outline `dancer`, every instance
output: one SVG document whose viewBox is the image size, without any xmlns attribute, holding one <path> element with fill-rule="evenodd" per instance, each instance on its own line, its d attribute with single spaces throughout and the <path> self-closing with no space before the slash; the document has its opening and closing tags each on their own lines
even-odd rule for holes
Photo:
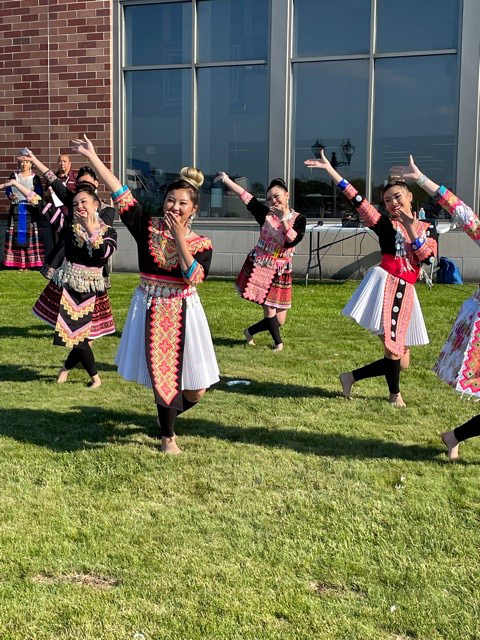
<svg viewBox="0 0 480 640">
<path fill-rule="evenodd" d="M 391 178 L 383 190 L 383 202 L 388 215 L 382 215 L 347 182 L 332 166 L 322 151 L 320 159 L 306 160 L 305 164 L 310 167 L 323 169 L 355 207 L 365 224 L 378 235 L 382 259 L 381 264 L 370 269 L 343 310 L 343 314 L 353 319 L 359 324 L 381 338 L 384 345 L 384 357 L 361 368 L 340 374 L 344 397 L 350 398 L 352 384 L 367 378 L 385 376 L 389 390 L 389 401 L 392 406 L 399 407 L 405 406 L 399 387 L 400 371 L 408 368 L 410 357 L 409 346 L 428 344 L 428 337 L 414 285 L 419 277 L 422 263 L 429 262 L 436 252 L 436 230 L 427 222 L 418 221 L 412 209 L 412 194 L 405 181 Z"/>
<path fill-rule="evenodd" d="M 435 365 L 434 370 L 438 377 L 460 393 L 480 399 L 480 288 L 464 303 L 457 317 Z M 405 180 L 415 182 L 437 201 L 437 203 L 451 215 L 454 223 L 465 231 L 476 244 L 480 246 L 480 220 L 470 207 L 464 203 L 444 186 L 440 186 L 424 175 L 416 165 L 412 156 L 409 157 L 409 166 L 393 167 Z M 441 437 L 447 448 L 449 461 L 458 459 L 459 444 L 466 439 L 480 435 L 480 414 L 456 428 L 442 433 Z"/>
<path fill-rule="evenodd" d="M 73 198 L 73 215 L 68 217 L 64 228 L 65 236 L 65 257 L 63 263 L 57 270 L 33 307 L 34 314 L 55 329 L 54 344 L 69 347 L 71 350 L 57 378 L 58 383 L 66 382 L 69 372 L 78 362 L 83 365 L 91 379 L 88 387 L 95 388 L 101 387 L 101 381 L 96 368 L 93 352 L 90 345 L 93 340 L 114 332 L 115 328 L 111 308 L 102 273 L 102 268 L 117 246 L 117 232 L 99 219 L 98 211 L 101 203 L 92 186 L 83 184 Z M 40 210 L 44 205 L 39 196 L 15 179 L 13 179 L 3 185 L 14 187 L 22 193 L 30 204 Z"/>
<path fill-rule="evenodd" d="M 44 240 L 41 233 L 39 235 L 39 224 L 42 231 L 42 219 L 36 206 L 32 205 L 26 198 L 23 191 L 14 186 L 7 186 L 6 194 L 10 201 L 10 207 L 5 238 L 3 263 L 5 267 L 24 270 L 29 269 L 38 269 L 42 267 L 45 257 L 45 249 Z M 11 174 L 10 179 L 13 185 L 17 183 L 25 187 L 28 193 L 33 192 L 40 197 L 44 194 L 41 181 L 32 170 L 32 164 L 28 159 L 18 158 L 19 171 Z"/>
<path fill-rule="evenodd" d="M 167 186 L 163 210 L 163 218 L 148 215 L 134 198 L 128 188 L 122 185 L 97 156 L 92 143 L 85 135 L 83 140 L 74 140 L 76 151 L 87 157 L 99 176 L 112 192 L 112 197 L 122 220 L 136 241 L 137 245 L 140 274 L 140 284 L 134 293 L 115 361 L 122 377 L 153 388 L 162 440 L 162 451 L 171 455 L 182 452 L 176 443 L 175 424 L 177 415 L 193 407 L 203 396 L 207 388 L 219 380 L 219 372 L 207 321 L 195 287 L 208 275 L 212 254 L 212 245 L 209 238 L 198 236 L 190 227 L 199 204 L 199 188 L 203 182 L 203 174 L 195 168 L 183 168 L 178 179 Z"/>
<path fill-rule="evenodd" d="M 289 208 L 288 202 L 289 194 L 285 182 L 279 178 L 272 180 L 267 190 L 266 196 L 267 206 L 263 204 L 237 184 L 224 172 L 219 172 L 213 181 L 220 181 L 239 196 L 260 226 L 260 236 L 257 244 L 248 255 L 235 283 L 236 289 L 242 298 L 262 305 L 265 318 L 243 331 L 248 345 L 255 345 L 253 338 L 259 332 L 268 331 L 273 339 L 275 352 L 283 350 L 283 342 L 279 328 L 286 323 L 287 310 L 292 306 L 292 261 L 295 247 L 302 239 L 305 233 L 306 217 Z"/>
<path fill-rule="evenodd" d="M 70 171 L 65 175 L 59 175 L 51 170 L 36 157 L 29 149 L 25 148 L 19 158 L 28 160 L 38 172 L 43 175 L 49 187 L 64 205 L 55 209 L 52 201 L 47 202 L 43 211 L 57 231 L 57 241 L 51 252 L 47 255 L 41 273 L 49 280 L 57 268 L 62 264 L 65 254 L 64 241 L 64 222 L 67 215 L 72 215 L 74 194 L 82 184 L 91 184 L 96 192 L 98 187 L 98 181 L 94 170 L 89 166 L 83 166 L 76 172 Z M 100 201 L 100 206 L 98 212 L 100 219 L 108 226 L 112 226 L 115 214 L 115 209 Z M 69 155 L 62 155 L 58 158 L 65 170 L 71 166 Z M 106 288 L 110 288 L 108 262 L 103 268 Z M 66 158 L 70 164 L 65 163 Z M 75 175 L 76 181 L 72 180 Z"/>
</svg>

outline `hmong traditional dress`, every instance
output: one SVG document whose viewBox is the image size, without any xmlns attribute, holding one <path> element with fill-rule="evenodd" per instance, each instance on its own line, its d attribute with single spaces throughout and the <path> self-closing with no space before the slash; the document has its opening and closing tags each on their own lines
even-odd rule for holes
<svg viewBox="0 0 480 640">
<path fill-rule="evenodd" d="M 42 213 L 49 216 L 51 224 L 56 228 L 57 240 L 50 253 L 46 256 L 45 263 L 40 272 L 48 279 L 51 279 L 56 269 L 62 264 L 65 254 L 65 250 L 64 223 L 67 216 L 72 215 L 73 207 L 73 200 L 76 189 L 76 171 L 70 171 L 67 176 L 60 178 L 51 170 L 45 173 L 45 176 L 48 186 L 52 188 L 55 194 L 63 203 L 62 207 L 55 208 L 52 202 L 48 202 L 44 208 Z M 115 214 L 115 209 L 102 203 L 101 207 L 98 212 L 101 220 L 108 226 L 112 226 Z M 103 269 L 106 289 L 110 287 L 108 265 L 106 264 Z"/>
<path fill-rule="evenodd" d="M 8 187 L 6 191 L 7 195 L 15 197 L 15 201 L 11 203 L 6 231 L 3 263 L 5 267 L 17 269 L 37 269 L 43 266 L 45 255 L 43 232 L 43 221 L 36 206 L 30 204 L 24 195 L 14 187 Z M 42 196 L 43 191 L 40 179 L 32 172 L 30 176 L 14 173 L 9 178 L 14 178 L 30 191 Z"/>
<path fill-rule="evenodd" d="M 134 293 L 115 360 L 120 375 L 124 378 L 153 388 L 156 404 L 179 410 L 183 409 L 183 389 L 194 390 L 206 388 L 219 381 L 219 372 L 208 324 L 195 285 L 207 278 L 212 256 L 212 244 L 210 239 L 192 234 L 186 237 L 188 247 L 195 260 L 188 275 L 182 274 L 175 241 L 165 229 L 161 218 L 148 216 L 125 186 L 123 192 L 113 199 L 120 216 L 137 243 L 140 277 L 140 283 Z"/>
<path fill-rule="evenodd" d="M 62 263 L 55 271 L 48 284 L 33 307 L 33 313 L 55 329 L 54 344 L 71 348 L 84 348 L 90 341 L 115 332 L 114 321 L 103 274 L 103 267 L 117 247 L 117 232 L 100 220 L 100 227 L 91 237 L 78 225 L 73 222 L 73 215 L 65 218 L 63 227 L 65 247 L 65 256 Z"/>
<path fill-rule="evenodd" d="M 427 222 L 416 221 L 416 235 L 424 241 L 418 250 L 413 249 L 407 231 L 400 222 L 394 221 L 388 216 L 381 214 L 346 181 L 342 180 L 338 186 L 355 207 L 365 224 L 377 234 L 382 255 L 381 265 L 370 268 L 342 312 L 376 335 L 383 335 L 386 348 L 392 353 L 401 357 L 405 352 L 406 347 L 428 344 L 428 336 L 414 285 L 420 275 L 422 263 L 427 262 L 436 254 L 437 247 L 435 227 Z"/>
<path fill-rule="evenodd" d="M 236 290 L 243 298 L 261 305 L 266 305 L 281 310 L 290 308 L 292 301 L 292 261 L 295 247 L 302 239 L 305 232 L 306 218 L 292 209 L 286 218 L 289 222 L 287 231 L 279 218 L 268 207 L 262 204 L 251 194 L 245 193 L 242 199 L 261 228 L 258 243 L 248 255 L 235 283 Z"/>
<path fill-rule="evenodd" d="M 480 398 L 480 289 L 478 289 L 462 306 L 435 365 L 434 370 L 438 377 L 460 393 Z M 462 228 L 473 240 L 476 244 L 480 246 L 480 221 L 476 214 L 464 203 L 442 185 L 437 192 L 436 199 L 441 206 L 451 214 L 454 223 Z"/>
</svg>

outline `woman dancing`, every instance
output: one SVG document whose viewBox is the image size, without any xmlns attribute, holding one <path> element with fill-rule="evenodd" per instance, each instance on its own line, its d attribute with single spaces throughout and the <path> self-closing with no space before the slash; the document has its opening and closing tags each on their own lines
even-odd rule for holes
<svg viewBox="0 0 480 640">
<path fill-rule="evenodd" d="M 214 181 L 220 181 L 239 196 L 260 226 L 260 236 L 257 244 L 248 255 L 235 283 L 236 289 L 242 298 L 262 305 L 265 318 L 243 331 L 248 345 L 255 345 L 253 338 L 259 332 L 268 331 L 274 342 L 274 351 L 280 351 L 284 348 L 279 328 L 285 324 L 287 312 L 292 302 L 292 261 L 295 247 L 302 239 L 305 233 L 306 217 L 289 208 L 288 202 L 289 194 L 285 182 L 279 178 L 272 180 L 266 192 L 267 206 L 263 204 L 237 184 L 224 172 L 219 172 Z"/>
<path fill-rule="evenodd" d="M 457 317 L 435 365 L 434 370 L 438 377 L 460 393 L 480 399 L 480 288 L 464 303 Z M 394 167 L 393 170 L 398 171 L 404 179 L 415 182 L 437 201 L 437 203 L 451 215 L 455 224 L 460 227 L 480 246 L 480 220 L 470 207 L 464 203 L 446 188 L 435 183 L 420 171 L 410 155 L 408 167 Z M 456 428 L 442 433 L 441 437 L 448 450 L 448 458 L 452 461 L 458 459 L 459 444 L 465 440 L 480 435 L 480 414 Z"/>
<path fill-rule="evenodd" d="M 76 151 L 87 157 L 99 176 L 112 192 L 112 197 L 122 220 L 136 241 L 137 245 L 140 274 L 140 284 L 134 292 L 115 362 L 122 377 L 153 388 L 162 440 L 162 451 L 171 455 L 182 452 L 176 443 L 175 424 L 177 415 L 193 407 L 203 396 L 207 388 L 219 380 L 219 372 L 207 321 L 195 287 L 207 277 L 210 266 L 212 254 L 211 239 L 195 234 L 190 227 L 199 203 L 199 188 L 203 182 L 203 174 L 195 168 L 183 168 L 179 177 L 167 187 L 163 209 L 163 218 L 149 216 L 131 194 L 99 159 L 91 143 L 85 135 L 83 140 L 74 140 Z"/>
<path fill-rule="evenodd" d="M 91 379 L 88 386 L 93 389 L 101 386 L 101 381 L 96 368 L 93 352 L 90 345 L 92 341 L 115 331 L 114 321 L 102 271 L 111 254 L 117 249 L 117 233 L 112 227 L 108 226 L 100 219 L 98 212 L 100 201 L 91 185 L 83 184 L 77 191 L 73 199 L 73 216 L 68 215 L 64 229 L 65 239 L 65 257 L 61 266 L 57 268 L 48 284 L 33 307 L 33 314 L 54 328 L 54 344 L 69 347 L 71 350 L 57 378 L 58 383 L 65 383 L 69 373 L 78 363 L 82 364 Z M 12 186 L 21 191 L 31 205 L 41 209 L 45 204 L 38 195 L 24 187 L 19 181 L 13 179 L 2 186 Z"/>
<path fill-rule="evenodd" d="M 46 257 L 41 273 L 49 280 L 57 268 L 62 264 L 65 254 L 64 244 L 65 240 L 63 230 L 66 217 L 73 214 L 73 202 L 75 194 L 81 185 L 90 184 L 96 192 L 98 187 L 98 181 L 94 170 L 89 166 L 83 166 L 76 172 L 70 171 L 67 176 L 68 180 L 56 174 L 40 161 L 29 149 L 25 148 L 24 153 L 20 158 L 31 163 L 35 169 L 43 175 L 48 185 L 63 204 L 63 207 L 55 208 L 52 201 L 47 202 L 43 211 L 47 216 L 56 230 L 58 239 L 53 248 Z M 100 201 L 100 206 L 98 212 L 100 219 L 108 226 L 112 226 L 115 213 L 115 209 Z M 110 282 L 107 263 L 104 267 L 103 272 L 106 288 L 110 288 Z M 59 158 L 66 158 L 70 161 L 69 156 L 63 155 Z"/>
<path fill-rule="evenodd" d="M 28 193 L 33 192 L 40 197 L 44 194 L 41 181 L 33 172 L 31 162 L 26 158 L 18 157 L 19 171 L 11 174 L 10 179 L 12 186 L 7 187 L 6 194 L 10 201 L 10 207 L 5 238 L 3 263 L 5 267 L 24 270 L 41 268 L 45 259 L 45 249 L 43 237 L 39 232 L 39 223 L 42 228 L 42 218 L 37 207 L 32 205 L 26 198 L 23 190 L 18 189 L 15 185 L 20 184 L 26 189 Z"/>
<path fill-rule="evenodd" d="M 414 285 L 419 276 L 422 263 L 429 262 L 436 252 L 435 229 L 427 222 L 418 221 L 412 209 L 412 194 L 405 181 L 392 178 L 383 188 L 383 202 L 388 215 L 382 215 L 347 182 L 332 166 L 322 151 L 320 159 L 304 161 L 307 166 L 323 169 L 355 207 L 365 224 L 377 234 L 382 255 L 382 264 L 370 269 L 343 310 L 343 314 L 353 319 L 359 324 L 381 338 L 384 345 L 384 357 L 361 368 L 340 374 L 344 397 L 350 398 L 352 384 L 367 378 L 385 376 L 389 390 L 389 403 L 397 408 L 405 406 L 399 387 L 400 371 L 408 368 L 410 357 L 409 346 L 428 344 L 428 337 Z"/>
</svg>

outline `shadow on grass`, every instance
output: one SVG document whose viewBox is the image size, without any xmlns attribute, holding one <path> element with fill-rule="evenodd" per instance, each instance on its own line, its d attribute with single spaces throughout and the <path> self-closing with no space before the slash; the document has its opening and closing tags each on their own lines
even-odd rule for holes
<svg viewBox="0 0 480 640">
<path fill-rule="evenodd" d="M 0 338 L 12 338 L 16 337 L 25 338 L 44 338 L 53 335 L 53 329 L 46 325 L 30 325 L 25 327 L 11 326 L 4 326 L 0 327 Z"/>
<path fill-rule="evenodd" d="M 310 387 L 292 384 L 285 384 L 277 382 L 261 382 L 249 379 L 250 385 L 235 385 L 229 386 L 228 383 L 237 379 L 221 375 L 220 382 L 214 387 L 219 390 L 235 394 L 261 396 L 275 398 L 305 397 L 330 398 L 344 397 L 339 391 L 331 391 L 318 387 Z"/>
<path fill-rule="evenodd" d="M 38 380 L 56 380 L 62 361 L 58 361 L 47 368 L 52 369 L 52 373 L 48 374 L 40 373 L 38 369 L 27 367 L 20 365 L 0 365 L 0 381 L 7 382 L 30 382 Z M 96 365 L 99 372 L 107 372 L 116 371 L 117 369 L 116 365 L 96 361 Z M 86 380 L 88 380 L 88 376 L 85 371 Z M 42 369 L 45 369 L 46 367 L 42 365 Z"/>
<path fill-rule="evenodd" d="M 60 412 L 48 410 L 14 409 L 0 409 L 0 434 L 18 441 L 31 443 L 55 451 L 64 452 L 103 447 L 108 443 L 131 444 L 129 437 L 143 435 L 158 437 L 158 431 L 154 414 L 146 415 L 130 412 L 119 412 L 91 406 L 78 406 L 70 411 Z M 194 437 L 280 449 L 289 449 L 295 452 L 335 458 L 366 459 L 396 459 L 410 461 L 430 461 L 441 464 L 448 462 L 437 457 L 445 450 L 439 447 L 416 445 L 406 445 L 374 438 L 360 438 L 337 433 L 325 433 L 298 431 L 289 429 L 275 430 L 258 427 L 222 425 L 214 422 L 195 419 L 193 412 L 179 419 L 178 434 Z"/>
<path fill-rule="evenodd" d="M 213 344 L 216 346 L 225 346 L 229 347 L 240 346 L 245 346 L 246 344 L 245 339 L 239 339 L 220 337 L 212 337 Z"/>
</svg>

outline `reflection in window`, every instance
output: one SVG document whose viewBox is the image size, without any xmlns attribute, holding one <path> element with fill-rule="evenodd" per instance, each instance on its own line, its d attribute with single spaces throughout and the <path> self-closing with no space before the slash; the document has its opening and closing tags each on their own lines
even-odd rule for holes
<svg viewBox="0 0 480 640">
<path fill-rule="evenodd" d="M 200 215 L 243 217 L 247 215 L 243 203 L 236 197 L 230 196 L 221 190 L 221 185 L 212 187 L 212 177 L 219 171 L 225 171 L 240 184 L 257 196 L 264 197 L 267 180 L 268 148 L 268 82 L 267 67 L 263 65 L 252 66 L 204 68 L 198 70 L 198 165 L 206 175 L 204 190 L 205 194 L 202 198 Z"/>
<path fill-rule="evenodd" d="M 176 177 L 182 167 L 191 163 L 191 70 L 159 70 L 125 72 L 127 117 L 126 127 L 127 149 L 126 155 L 127 181 L 139 201 L 152 203 L 155 207 L 163 202 L 164 186 Z"/>
<path fill-rule="evenodd" d="M 457 126 L 457 58 L 454 54 L 416 57 L 381 59 L 376 61 L 373 175 L 374 195 L 378 197 L 380 189 L 388 175 L 392 165 L 405 164 L 410 153 L 424 172 L 435 181 L 454 189 L 456 136 Z M 437 213 L 427 201 L 424 191 L 415 187 L 416 208 L 423 206 L 427 212 Z"/>
<path fill-rule="evenodd" d="M 317 0 L 294 0 L 294 57 L 301 57 L 331 55 L 342 55 L 368 53 L 370 44 L 370 26 L 371 0 Z"/>
<path fill-rule="evenodd" d="M 125 7 L 125 23 L 127 48 L 126 55 L 126 64 L 132 66 L 189 63 L 191 59 L 191 20 L 192 10 L 190 2 L 181 3 L 151 4 Z"/>
<path fill-rule="evenodd" d="M 296 64 L 294 69 L 293 144 L 294 209 L 312 218 L 339 217 L 352 210 L 347 201 L 339 195 L 324 171 L 316 169 L 311 170 L 304 165 L 304 160 L 313 157 L 312 147 L 318 142 L 325 147 L 326 155 L 344 177 L 354 184 L 360 192 L 365 193 L 368 87 L 368 62 L 363 60 Z"/>
<path fill-rule="evenodd" d="M 198 4 L 198 43 L 199 62 L 233 61 L 250 60 L 262 60 L 268 58 L 268 16 L 269 12 L 267 0 L 244 0 L 240 2 L 232 0 L 200 0 Z"/>
<path fill-rule="evenodd" d="M 377 49 L 378 53 L 401 51 L 425 51 L 439 49 L 457 48 L 458 36 L 458 8 L 460 3 L 456 0 L 401 0 L 383 0 L 377 4 Z"/>
</svg>

